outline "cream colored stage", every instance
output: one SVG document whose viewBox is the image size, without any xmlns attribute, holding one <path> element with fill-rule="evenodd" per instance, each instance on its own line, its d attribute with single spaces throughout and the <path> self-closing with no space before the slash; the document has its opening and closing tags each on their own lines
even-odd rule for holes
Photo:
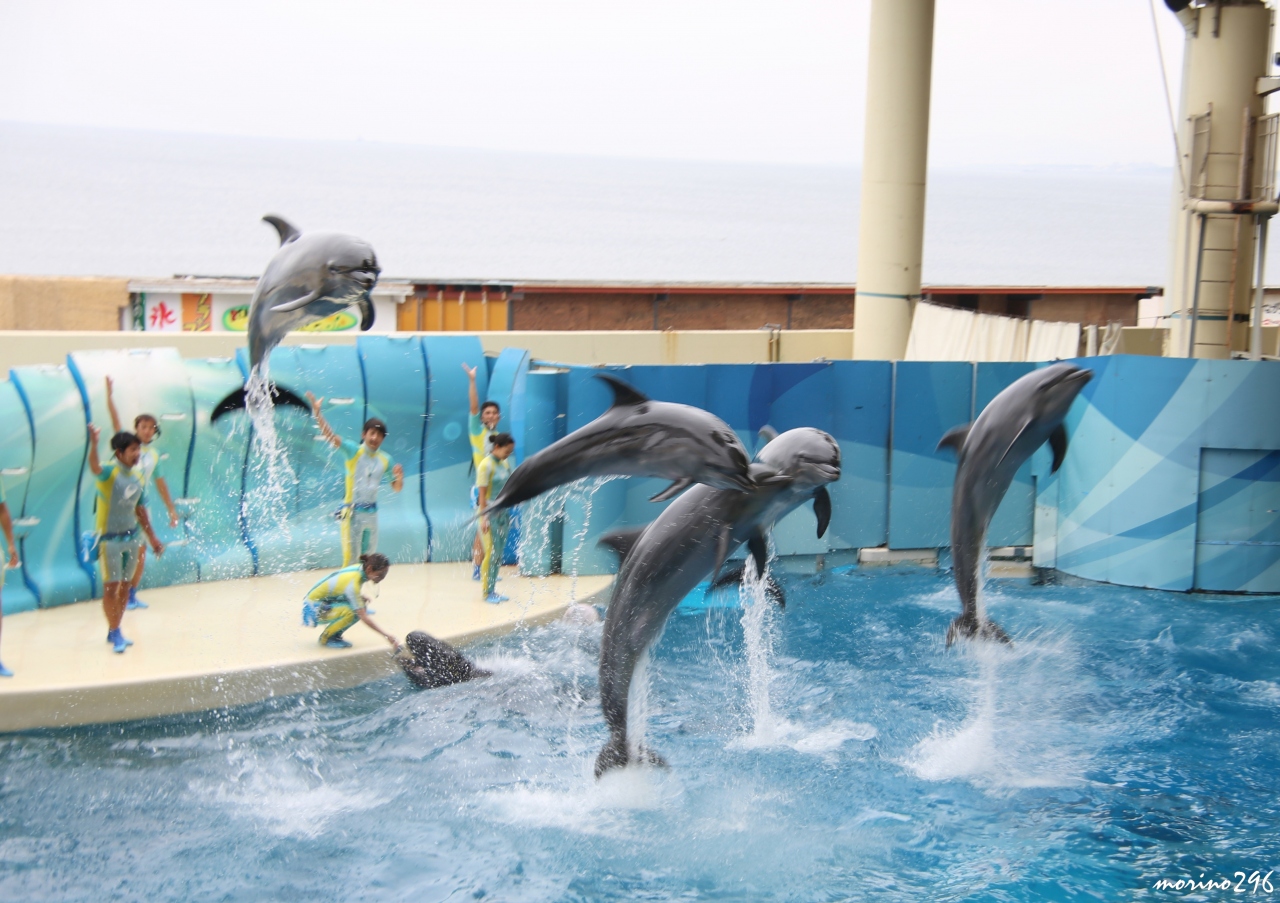
<svg viewBox="0 0 1280 903">
<path fill-rule="evenodd" d="M 0 634 L 0 654 L 16 676 L 0 680 L 0 732 L 46 727 L 106 723 L 224 707 L 316 689 L 350 687 L 398 672 L 388 642 L 359 622 L 345 633 L 354 646 L 346 651 L 318 646 L 319 629 L 300 627 L 302 597 L 328 570 L 145 590 L 141 594 L 150 609 L 126 612 L 122 632 L 136 644 L 120 656 L 105 641 L 107 629 L 100 602 L 86 602 L 5 617 Z M 496 606 L 483 602 L 469 562 L 393 566 L 373 605 L 373 619 L 385 630 L 401 637 L 419 629 L 457 645 L 559 618 L 572 601 L 581 601 L 608 586 L 611 576 L 529 578 L 516 576 L 514 568 L 504 568 L 499 590 L 511 600 Z"/>
</svg>

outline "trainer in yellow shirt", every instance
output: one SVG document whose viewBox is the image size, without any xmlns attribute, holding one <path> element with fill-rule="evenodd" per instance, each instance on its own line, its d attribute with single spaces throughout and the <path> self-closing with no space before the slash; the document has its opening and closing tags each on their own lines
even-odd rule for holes
<svg viewBox="0 0 1280 903">
<path fill-rule="evenodd" d="M 334 432 L 321 413 L 322 400 L 308 392 L 307 397 L 311 404 L 314 416 L 326 441 L 343 450 L 345 458 L 345 484 L 344 505 L 341 518 L 341 536 L 344 566 L 351 566 L 364 554 L 376 553 L 378 540 L 377 503 L 378 491 L 388 472 L 392 473 L 391 488 L 397 493 L 403 488 L 403 468 L 380 449 L 387 433 L 387 426 L 380 418 L 370 418 L 364 424 L 361 444 L 343 440 Z"/>
<path fill-rule="evenodd" d="M 462 366 L 468 377 L 470 410 L 468 435 L 470 443 L 473 469 L 478 478 L 481 464 L 490 452 L 490 440 L 501 418 L 500 406 L 491 399 L 480 404 L 475 378 L 477 370 L 463 362 Z M 482 531 L 478 530 L 473 541 L 472 557 L 473 561 L 473 579 L 481 580 L 481 567 L 484 555 Z M 477 507 L 479 495 L 479 482 L 471 490 L 472 507 Z"/>
</svg>

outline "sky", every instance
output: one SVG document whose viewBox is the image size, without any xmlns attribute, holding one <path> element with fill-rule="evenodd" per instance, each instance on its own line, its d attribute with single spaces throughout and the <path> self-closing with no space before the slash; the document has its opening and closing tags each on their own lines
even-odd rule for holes
<svg viewBox="0 0 1280 903">
<path fill-rule="evenodd" d="M 84 2 L 0 0 L 0 121 L 307 139 L 334 139 L 591 156 L 854 166 L 861 162 L 870 0 L 471 0 L 251 2 Z M 1170 166 L 1173 150 L 1148 0 L 937 0 L 929 165 L 942 168 L 984 165 Z M 1160 2 L 1156 10 L 1175 101 L 1182 42 L 1180 26 Z"/>
</svg>

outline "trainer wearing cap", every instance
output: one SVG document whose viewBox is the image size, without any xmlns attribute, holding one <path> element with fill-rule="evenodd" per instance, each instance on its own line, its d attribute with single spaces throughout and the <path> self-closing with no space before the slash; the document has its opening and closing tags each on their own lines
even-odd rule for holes
<svg viewBox="0 0 1280 903">
<path fill-rule="evenodd" d="M 341 520 L 343 564 L 347 566 L 376 551 L 378 542 L 377 499 L 379 489 L 389 470 L 392 475 L 391 488 L 398 493 L 403 488 L 403 468 L 398 464 L 393 465 L 389 456 L 380 449 L 387 434 L 387 427 L 380 418 L 370 418 L 364 423 L 361 444 L 340 438 L 331 428 L 321 413 L 322 400 L 308 391 L 307 397 L 312 406 L 313 414 L 326 441 L 343 451 L 345 458 L 345 494 Z"/>
</svg>

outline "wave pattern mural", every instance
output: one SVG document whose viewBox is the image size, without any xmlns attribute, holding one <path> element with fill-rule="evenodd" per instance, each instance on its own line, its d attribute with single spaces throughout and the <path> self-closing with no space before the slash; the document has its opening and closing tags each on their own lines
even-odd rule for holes
<svg viewBox="0 0 1280 903">
<path fill-rule="evenodd" d="M 1159 589 L 1278 593 L 1280 584 L 1280 365 L 1117 356 L 1077 360 L 1096 374 L 1067 417 L 1070 451 L 1057 475 L 1044 448 L 1019 472 L 992 524 L 989 546 L 1034 544 L 1034 564 L 1095 580 Z M 109 372 L 133 407 L 156 407 L 165 418 L 166 470 L 185 517 L 174 559 L 147 571 L 149 583 L 221 579 L 334 563 L 340 554 L 332 511 L 341 495 L 341 471 L 305 416 L 286 410 L 277 417 L 299 480 L 277 513 L 287 529 L 267 529 L 245 503 L 258 489 L 246 422 L 209 423 L 209 409 L 244 375 L 232 359 L 180 360 L 172 349 L 81 355 L 64 365 L 16 368 L 0 394 L 14 427 L 0 443 L 0 472 L 22 543 L 23 570 L 7 575 L 3 600 L 7 613 L 89 599 L 99 591 L 92 566 L 79 555 L 86 511 L 82 494 L 87 416 L 102 417 L 98 386 Z M 943 432 L 972 418 L 992 397 L 1035 365 L 849 361 L 621 367 L 613 370 L 654 399 L 699 405 L 725 420 L 754 452 L 760 428 L 818 427 L 836 436 L 843 453 L 843 476 L 832 488 L 832 526 L 820 540 L 808 504 L 778 523 L 773 537 L 779 554 L 828 554 L 868 547 L 935 548 L 946 544 L 954 459 L 934 449 Z M 391 426 L 394 458 L 406 467 L 406 490 L 387 504 L 386 539 L 394 560 L 464 560 L 474 531 L 464 362 L 479 367 L 479 393 L 503 405 L 502 429 L 516 433 L 517 461 L 604 412 L 611 395 L 590 367 L 541 363 L 516 348 L 485 360 L 476 337 L 360 337 L 356 349 L 278 348 L 271 373 L 296 392 L 322 395 L 335 429 L 355 437 L 365 416 L 382 416 Z M 609 528 L 647 523 L 662 509 L 647 499 L 665 485 L 658 481 L 626 478 L 572 494 L 540 525 L 527 509 L 522 529 L 539 542 L 523 544 L 528 572 L 611 572 L 617 563 L 594 543 Z"/>
</svg>

